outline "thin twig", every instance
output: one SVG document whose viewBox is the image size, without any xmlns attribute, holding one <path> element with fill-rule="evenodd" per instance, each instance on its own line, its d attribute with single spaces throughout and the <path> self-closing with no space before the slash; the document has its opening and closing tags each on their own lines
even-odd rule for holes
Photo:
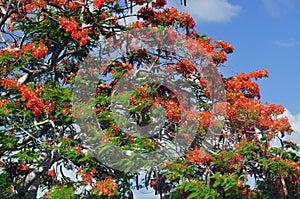
<svg viewBox="0 0 300 199">
<path fill-rule="evenodd" d="M 26 134 L 30 137 L 32 138 L 38 142 L 40 142 L 40 140 L 39 140 L 30 133 L 14 122 L 14 126 L 15 125 L 20 129 Z"/>
</svg>

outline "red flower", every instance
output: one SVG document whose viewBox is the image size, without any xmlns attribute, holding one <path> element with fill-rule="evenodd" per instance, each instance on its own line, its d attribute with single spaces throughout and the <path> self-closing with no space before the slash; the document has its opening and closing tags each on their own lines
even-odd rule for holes
<svg viewBox="0 0 300 199">
<path fill-rule="evenodd" d="M 35 48 L 32 53 L 32 54 L 35 58 L 35 59 L 39 60 L 45 58 L 48 53 L 48 49 L 44 43 L 40 43 L 38 48 Z"/>
<path fill-rule="evenodd" d="M 156 180 L 155 179 L 151 179 L 150 185 L 152 186 L 152 187 L 156 185 Z"/>
<path fill-rule="evenodd" d="M 10 185 L 10 192 L 12 193 L 14 190 L 14 186 L 12 185 Z"/>
<path fill-rule="evenodd" d="M 81 152 L 81 148 L 78 146 L 74 146 L 74 148 L 79 154 Z"/>
<path fill-rule="evenodd" d="M 223 41 L 218 41 L 216 42 L 215 43 L 215 47 L 217 48 L 221 48 L 228 54 L 232 53 L 234 49 L 232 45 L 227 42 Z"/>
<path fill-rule="evenodd" d="M 18 89 L 22 96 L 21 101 L 27 101 L 26 107 L 32 110 L 33 110 L 34 117 L 35 116 L 41 116 L 43 113 L 44 108 L 45 110 L 45 105 L 43 101 L 38 96 L 37 98 L 35 91 L 23 84 L 21 84 L 15 80 L 10 78 L 6 78 L 8 79 L 2 79 L 1 84 L 7 88 L 14 88 Z"/>
<path fill-rule="evenodd" d="M 210 156 L 211 155 L 205 153 L 201 148 L 197 146 L 197 147 L 193 148 L 195 149 L 193 150 L 187 154 L 187 158 L 191 160 L 193 162 L 198 164 L 207 165 L 211 162 L 214 161 L 214 158 Z"/>
<path fill-rule="evenodd" d="M 196 24 L 194 20 L 190 15 L 191 14 L 184 13 L 180 13 L 179 17 L 180 21 L 181 24 L 183 28 L 194 28 Z"/>
<path fill-rule="evenodd" d="M 185 74 L 190 74 L 194 72 L 195 70 L 195 66 L 187 59 L 184 59 L 180 60 L 177 64 L 177 68 L 180 73 Z"/>
<path fill-rule="evenodd" d="M 156 3 L 155 1 L 154 5 L 156 8 L 160 8 L 164 7 L 167 3 L 167 0 L 156 0 Z"/>
<path fill-rule="evenodd" d="M 66 8 L 72 11 L 77 9 L 81 7 L 81 6 L 82 5 L 77 2 L 71 2 L 73 1 L 69 2 L 66 6 Z"/>
<path fill-rule="evenodd" d="M 100 9 L 101 8 L 102 8 L 104 1 L 102 0 L 94 0 L 93 6 L 96 8 Z"/>
<path fill-rule="evenodd" d="M 56 174 L 54 170 L 48 170 L 47 174 L 53 178 L 57 177 L 56 176 Z"/>
<path fill-rule="evenodd" d="M 72 18 L 60 17 L 58 18 L 60 22 L 60 27 L 66 30 L 66 32 L 70 33 L 71 37 L 75 40 L 79 41 L 81 46 L 86 45 L 89 39 L 89 38 L 88 34 L 91 29 L 89 28 L 81 28 L 83 27 L 78 28 L 78 23 L 75 18 L 71 17 Z"/>
<path fill-rule="evenodd" d="M 112 177 L 108 176 L 110 177 L 106 177 L 104 180 L 96 182 L 94 186 L 92 186 L 93 192 L 94 194 L 103 195 L 110 196 L 114 196 L 116 191 L 117 191 L 118 187 L 117 183 L 112 180 Z"/>
</svg>

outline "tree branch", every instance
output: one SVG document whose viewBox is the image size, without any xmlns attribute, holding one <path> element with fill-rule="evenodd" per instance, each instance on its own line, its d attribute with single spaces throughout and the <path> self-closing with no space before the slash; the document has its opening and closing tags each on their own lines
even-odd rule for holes
<svg viewBox="0 0 300 199">
<path fill-rule="evenodd" d="M 24 180 L 16 185 L 15 188 L 16 191 L 9 197 L 11 198 L 15 198 L 18 196 L 22 196 L 22 197 L 27 193 L 29 188 L 32 190 L 31 194 L 34 194 L 35 186 L 36 188 L 40 176 L 46 173 L 47 170 L 51 167 L 53 163 L 59 160 L 60 156 L 56 150 L 52 150 L 54 151 L 43 151 L 40 158 L 41 164 L 40 166 L 36 168 L 26 176 Z"/>
</svg>

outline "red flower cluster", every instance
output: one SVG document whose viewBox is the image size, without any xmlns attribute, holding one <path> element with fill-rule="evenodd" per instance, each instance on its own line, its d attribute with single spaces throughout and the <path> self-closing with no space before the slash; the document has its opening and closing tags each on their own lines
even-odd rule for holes
<svg viewBox="0 0 300 199">
<path fill-rule="evenodd" d="M 235 96 L 237 96 L 236 93 L 243 95 L 248 98 L 260 98 L 260 92 L 259 85 L 256 83 L 252 81 L 249 81 L 248 75 L 246 80 L 244 77 L 244 75 L 240 76 L 241 75 L 238 75 L 227 81 L 226 85 L 227 87 L 227 91 L 229 91 L 228 95 L 229 99 L 230 99 Z"/>
<path fill-rule="evenodd" d="M 166 23 L 170 25 L 173 25 L 176 21 L 177 20 L 179 15 L 179 11 L 176 8 L 172 7 L 170 8 L 166 8 L 164 11 L 164 12 L 157 13 L 157 16 L 158 20 L 161 20 Z"/>
<path fill-rule="evenodd" d="M 96 168 L 93 167 L 91 171 L 90 172 L 86 172 L 86 171 L 81 168 L 83 167 L 79 167 L 77 171 L 78 175 L 79 173 L 81 177 L 84 183 L 84 184 L 88 185 L 88 184 L 92 183 L 93 179 L 94 175 L 95 177 L 96 172 Z"/>
<path fill-rule="evenodd" d="M 123 63 L 117 62 L 114 64 L 114 68 L 112 70 L 112 74 L 115 74 L 119 71 L 125 71 L 127 72 L 133 69 L 134 68 L 132 64 L 127 63 Z"/>
<path fill-rule="evenodd" d="M 181 119 L 181 109 L 175 99 L 173 100 L 167 100 L 163 98 L 161 98 L 161 103 L 166 110 L 165 111 L 166 114 L 170 122 L 171 121 L 178 123 Z"/>
<path fill-rule="evenodd" d="M 228 54 L 232 53 L 234 49 L 232 45 L 226 42 L 222 41 L 215 42 L 214 45 L 211 41 L 213 40 L 210 38 L 200 38 L 192 32 L 191 34 L 191 38 L 186 40 L 185 45 L 189 50 L 192 56 L 198 56 L 200 55 L 201 57 L 206 56 L 210 59 L 216 64 L 220 64 L 224 63 L 227 59 L 226 53 L 227 54 Z"/>
<path fill-rule="evenodd" d="M 75 11 L 76 9 L 80 9 L 82 6 L 83 5 L 78 2 L 76 2 L 70 1 L 70 3 L 69 1 L 67 5 L 66 3 L 66 8 L 70 10 L 71 11 Z"/>
<path fill-rule="evenodd" d="M 208 111 L 200 111 L 200 118 L 199 116 L 200 120 L 200 127 L 202 128 L 206 128 L 210 126 L 211 122 L 212 113 Z"/>
<path fill-rule="evenodd" d="M 154 14 L 155 16 L 155 12 L 153 8 L 151 7 L 144 7 L 140 8 L 137 14 L 138 14 L 138 18 L 137 16 L 138 19 L 142 19 L 146 21 L 154 21 L 155 18 Z"/>
<path fill-rule="evenodd" d="M 7 57 L 7 60 L 3 61 L 6 62 L 13 61 L 17 61 L 19 57 L 20 54 L 19 51 L 14 49 L 16 47 L 14 46 L 10 47 L 12 48 L 6 49 L 1 49 L 0 54 L 1 57 L 4 58 L 2 57 Z M 5 66 L 4 65 L 5 69 L 9 68 L 9 66 Z"/>
<path fill-rule="evenodd" d="M 216 48 L 220 48 L 224 50 L 227 54 L 233 53 L 234 48 L 233 47 L 232 45 L 227 42 L 223 41 L 217 41 L 216 40 L 215 45 Z"/>
<path fill-rule="evenodd" d="M 36 42 L 31 42 L 22 46 L 22 47 L 19 52 L 21 55 L 26 56 L 30 55 L 34 57 L 36 60 L 40 60 L 46 57 L 48 53 L 48 49 L 46 45 L 42 42 L 38 43 Z"/>
<path fill-rule="evenodd" d="M 8 58 L 7 62 L 10 61 L 15 61 L 21 56 L 25 57 L 29 56 L 33 56 L 36 60 L 40 60 L 46 57 L 48 53 L 48 49 L 46 45 L 42 42 L 29 42 L 31 43 L 24 44 L 20 49 L 15 46 L 13 46 L 9 49 L 7 49 L 1 50 L 0 55 Z"/>
<path fill-rule="evenodd" d="M 43 8 L 45 8 L 47 4 L 45 0 L 33 1 L 29 1 L 26 0 L 22 2 L 26 4 L 25 7 L 26 14 L 27 13 L 31 11 L 31 10 L 35 10 L 35 9 L 37 10 Z"/>
<path fill-rule="evenodd" d="M 243 131 L 253 131 L 255 127 L 256 129 L 266 130 L 270 129 L 271 131 L 268 136 L 269 139 L 271 139 L 275 136 L 277 132 L 281 132 L 283 134 L 286 132 L 291 132 L 292 130 L 291 126 L 286 117 L 279 117 L 284 111 L 284 107 L 271 104 L 262 105 L 259 99 L 260 95 L 259 86 L 250 79 L 253 78 L 260 78 L 268 76 L 268 72 L 264 70 L 257 71 L 246 74 L 241 74 L 234 77 L 226 81 L 227 95 L 228 102 L 227 107 L 227 115 L 232 122 L 239 126 L 243 126 Z"/>
<path fill-rule="evenodd" d="M 90 29 L 88 28 L 82 28 L 84 27 L 77 28 L 79 27 L 78 23 L 74 17 L 69 18 L 65 17 L 59 17 L 58 19 L 60 22 L 60 27 L 66 30 L 66 32 L 68 32 L 74 40 L 79 41 L 81 46 L 86 45 L 89 39 L 88 32 L 89 34 Z"/>
<path fill-rule="evenodd" d="M 103 195 L 108 196 L 113 196 L 115 195 L 118 188 L 118 187 L 117 183 L 113 181 L 112 177 L 108 176 L 110 177 L 108 177 L 101 181 L 97 181 L 92 187 L 94 195 L 95 194 L 97 194 L 101 196 Z"/>
<path fill-rule="evenodd" d="M 77 146 L 77 145 L 73 147 L 76 152 L 80 153 L 81 151 L 81 150 L 80 146 Z"/>
<path fill-rule="evenodd" d="M 36 95 L 34 91 L 25 85 L 23 84 L 18 83 L 16 80 L 9 78 L 5 79 L 2 79 L 1 82 L 2 85 L 7 88 L 14 88 L 18 89 L 22 96 L 21 101 L 27 101 L 26 107 L 33 111 L 33 114 L 36 116 L 40 116 L 43 114 L 43 110 L 46 109 L 47 109 L 43 101 L 38 97 Z"/>
<path fill-rule="evenodd" d="M 48 53 L 48 49 L 44 43 L 40 43 L 36 49 L 36 45 L 35 47 L 32 51 L 32 55 L 36 58 L 34 59 L 40 60 L 44 58 L 45 58 Z"/>
<path fill-rule="evenodd" d="M 187 59 L 181 59 L 183 60 L 179 60 L 177 64 L 177 68 L 179 72 L 185 75 L 186 74 L 190 74 L 194 72 L 195 70 L 195 66 Z"/>
<path fill-rule="evenodd" d="M 180 23 L 182 27 L 186 27 L 191 29 L 195 27 L 196 24 L 194 20 L 191 16 L 190 14 L 186 13 L 180 13 L 179 18 Z"/>
<path fill-rule="evenodd" d="M 210 162 L 214 161 L 214 158 L 212 157 L 208 154 L 203 151 L 200 147 L 196 146 L 192 151 L 188 152 L 187 157 L 189 159 L 194 163 L 199 164 L 205 165 L 209 165 Z"/>
<path fill-rule="evenodd" d="M 248 74 L 243 73 L 236 76 L 226 81 L 227 90 L 229 91 L 229 96 L 228 94 L 229 99 L 235 98 L 233 97 L 238 95 L 235 94 L 241 94 L 249 98 L 253 98 L 257 97 L 259 100 L 260 96 L 260 92 L 258 84 L 250 80 L 252 78 L 256 78 L 254 79 L 265 77 L 269 76 L 268 75 L 268 71 L 264 70 L 257 70 Z"/>
<path fill-rule="evenodd" d="M 50 1 L 52 4 L 56 4 L 60 6 L 64 5 L 67 1 L 68 0 L 50 0 Z"/>
<path fill-rule="evenodd" d="M 102 0 L 94 0 L 93 5 L 94 7 L 98 9 L 102 8 L 102 7 L 104 3 L 104 1 Z"/>
<path fill-rule="evenodd" d="M 196 24 L 194 20 L 189 14 L 180 12 L 175 8 L 173 7 L 164 9 L 163 11 L 155 11 L 155 8 L 160 8 L 164 6 L 164 1 L 162 0 L 161 1 L 157 1 L 157 2 L 152 4 L 152 7 L 146 6 L 148 7 L 142 7 L 138 12 L 138 19 L 142 19 L 145 20 L 144 25 L 146 25 L 150 23 L 154 26 L 160 25 L 167 26 L 171 26 L 175 24 L 175 22 L 179 22 L 181 28 L 190 28 L 188 29 L 194 28 Z"/>
<path fill-rule="evenodd" d="M 156 0 L 156 2 L 153 2 L 153 7 L 160 8 L 164 7 L 167 3 L 167 0 Z"/>
<path fill-rule="evenodd" d="M 56 174 L 54 170 L 48 170 L 47 173 L 50 177 L 51 175 L 51 178 L 55 178 L 56 176 Z"/>
</svg>

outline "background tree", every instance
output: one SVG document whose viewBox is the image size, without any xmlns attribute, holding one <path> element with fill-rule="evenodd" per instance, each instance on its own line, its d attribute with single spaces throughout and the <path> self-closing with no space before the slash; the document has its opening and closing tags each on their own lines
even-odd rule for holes
<svg viewBox="0 0 300 199">
<path fill-rule="evenodd" d="M 182 33 L 187 39 L 191 38 L 209 54 L 212 62 L 219 68 L 226 60 L 226 54 L 233 53 L 233 47 L 225 41 L 214 41 L 210 38 L 194 31 L 195 23 L 189 14 L 179 12 L 176 8 L 165 8 L 166 0 L 99 0 L 91 1 L 87 0 L 73 1 L 62 0 L 20 1 L 1 1 L 1 48 L 0 61 L 1 67 L 0 94 L 0 131 L 1 157 L 0 190 L 3 198 L 36 198 L 38 189 L 45 191 L 43 198 L 130 198 L 131 180 L 136 178 L 136 174 L 119 171 L 108 166 L 99 161 L 81 139 L 73 117 L 72 94 L 74 87 L 74 79 L 78 74 L 79 66 L 98 45 L 101 39 L 110 38 L 125 31 L 138 29 L 144 27 L 168 27 Z M 219 108 L 225 109 L 227 114 L 222 117 L 222 128 L 215 141 L 207 143 L 204 139 L 210 128 L 213 116 L 209 83 L 201 80 L 195 67 L 189 60 L 169 52 L 154 52 L 148 49 L 140 49 L 135 52 L 129 52 L 116 61 L 105 71 L 113 76 L 112 82 L 99 81 L 95 107 L 99 124 L 108 131 L 107 139 L 124 148 L 128 147 L 133 150 L 137 145 L 144 150 L 153 151 L 162 148 L 161 137 L 157 136 L 141 139 L 121 130 L 110 116 L 111 106 L 111 92 L 119 79 L 128 71 L 142 66 L 138 63 L 148 63 L 159 62 L 173 67 L 192 84 L 198 100 L 200 124 L 195 138 L 189 149 L 178 160 L 167 162 L 161 170 L 150 169 L 143 185 L 136 186 L 152 186 L 161 197 L 172 198 L 298 198 L 300 187 L 299 147 L 294 143 L 283 139 L 286 133 L 291 133 L 292 130 L 287 118 L 279 116 L 284 112 L 284 107 L 271 104 L 261 104 L 259 86 L 252 79 L 267 77 L 269 72 L 262 70 L 222 79 L 226 90 L 226 102 Z M 132 95 L 130 103 L 132 116 L 140 126 L 150 123 L 149 108 L 155 103 L 161 103 L 168 117 L 164 129 L 167 135 L 167 141 L 172 139 L 175 130 L 180 124 L 180 105 L 170 90 L 155 84 L 146 84 Z M 276 147 L 269 145 L 273 139 L 278 139 L 282 146 Z M 250 187 L 247 182 L 250 176 L 254 177 L 254 187 Z M 172 63 L 167 64 L 168 57 L 174 58 Z M 66 175 L 70 171 L 76 174 L 72 177 Z M 136 20 L 131 23 L 126 22 L 128 18 Z"/>
</svg>

